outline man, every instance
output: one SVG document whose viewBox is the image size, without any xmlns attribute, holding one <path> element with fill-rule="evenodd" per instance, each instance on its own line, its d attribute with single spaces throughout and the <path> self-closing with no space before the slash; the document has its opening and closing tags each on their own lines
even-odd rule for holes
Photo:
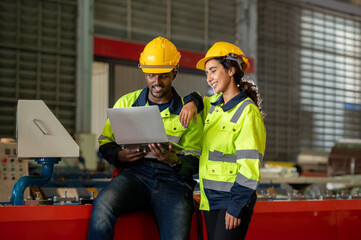
<svg viewBox="0 0 361 240">
<path fill-rule="evenodd" d="M 179 120 L 179 114 L 183 106 L 183 101 L 172 86 L 172 81 L 176 78 L 180 55 L 173 43 L 162 37 L 157 37 L 146 45 L 139 59 L 139 66 L 145 74 L 147 84 L 146 88 L 124 95 L 115 103 L 114 108 L 155 105 L 159 107 L 168 138 L 182 146 L 184 150 L 182 155 L 177 155 L 175 150 L 171 146 L 165 147 L 158 143 L 149 144 L 150 153 L 139 149 L 123 149 L 115 143 L 113 132 L 108 119 L 99 140 L 100 146 L 99 150 L 107 161 L 117 167 L 123 169 L 99 194 L 94 202 L 88 235 L 88 239 L 113 239 L 114 233 L 114 225 L 121 214 L 142 209 L 149 206 L 153 209 L 161 239 L 166 240 L 189 239 L 191 222 L 193 211 L 193 194 L 194 182 L 191 176 L 198 172 L 198 163 L 201 147 L 202 125 L 198 114 L 198 124 L 191 123 L 188 128 L 183 128 Z"/>
</svg>

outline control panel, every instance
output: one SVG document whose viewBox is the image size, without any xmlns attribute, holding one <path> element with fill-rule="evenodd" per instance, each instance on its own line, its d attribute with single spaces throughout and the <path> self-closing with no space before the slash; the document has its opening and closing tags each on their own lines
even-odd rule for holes
<svg viewBox="0 0 361 240">
<path fill-rule="evenodd" d="M 29 174 L 28 169 L 28 161 L 23 159 L 18 159 L 17 156 L 16 146 L 16 142 L 0 142 L 0 202 L 8 202 L 10 197 L 12 196 L 12 190 L 14 185 L 20 178 Z M 29 189 L 25 189 L 24 198 L 29 197 Z"/>
</svg>

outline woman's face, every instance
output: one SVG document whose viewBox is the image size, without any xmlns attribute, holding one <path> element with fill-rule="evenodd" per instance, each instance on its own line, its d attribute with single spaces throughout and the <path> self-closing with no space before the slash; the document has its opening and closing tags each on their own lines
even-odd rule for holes
<svg viewBox="0 0 361 240">
<path fill-rule="evenodd" d="M 224 93 L 229 87 L 232 82 L 232 78 L 230 77 L 234 74 L 230 71 L 225 69 L 222 64 L 220 64 L 217 60 L 213 59 L 210 59 L 212 60 L 207 61 L 205 67 L 205 72 L 207 77 L 207 81 L 208 83 L 213 89 L 216 95 L 217 94 L 222 92 Z"/>
</svg>

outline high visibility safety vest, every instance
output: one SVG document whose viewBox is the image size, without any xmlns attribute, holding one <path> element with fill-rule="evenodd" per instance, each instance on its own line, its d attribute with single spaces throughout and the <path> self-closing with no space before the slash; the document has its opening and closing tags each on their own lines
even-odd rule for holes
<svg viewBox="0 0 361 240">
<path fill-rule="evenodd" d="M 200 159 L 199 176 L 201 192 L 201 196 L 200 209 L 205 210 L 227 209 L 228 213 L 235 217 L 239 217 L 241 211 L 244 206 L 250 203 L 252 195 L 258 187 L 261 176 L 260 171 L 260 166 L 265 152 L 266 134 L 262 116 L 258 108 L 251 99 L 242 92 L 222 107 L 223 97 L 221 94 L 203 98 L 204 107 L 203 118 L 204 125 L 202 151 Z"/>
<path fill-rule="evenodd" d="M 165 129 L 168 139 L 169 140 L 179 144 L 184 148 L 183 155 L 192 155 L 199 158 L 200 154 L 202 133 L 203 125 L 199 124 L 190 123 L 189 128 L 184 128 L 181 124 L 179 120 L 179 114 L 183 106 L 183 100 L 177 93 L 172 86 L 173 97 L 172 101 L 169 107 L 161 112 L 161 116 Z M 140 106 L 149 106 L 148 98 L 147 97 L 149 89 L 148 87 L 141 90 L 134 91 L 123 96 L 116 102 L 113 108 L 120 108 Z M 115 138 L 108 118 L 106 122 L 104 129 L 101 135 L 98 139 L 100 146 L 110 142 L 115 142 Z M 201 117 L 198 113 L 197 119 L 201 122 Z"/>
</svg>

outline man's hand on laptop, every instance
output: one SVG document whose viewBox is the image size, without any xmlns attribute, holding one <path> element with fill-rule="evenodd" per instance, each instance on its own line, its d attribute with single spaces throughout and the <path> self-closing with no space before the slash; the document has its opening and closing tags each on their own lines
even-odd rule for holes
<svg viewBox="0 0 361 240">
<path fill-rule="evenodd" d="M 138 148 L 130 149 L 126 148 L 123 150 L 118 152 L 118 160 L 122 162 L 129 162 L 136 161 L 142 158 L 149 153 L 144 149 L 142 150 Z"/>
<path fill-rule="evenodd" d="M 152 153 L 158 160 L 171 166 L 180 161 L 177 155 L 176 154 L 176 149 L 173 148 L 169 143 L 168 148 L 168 150 L 166 146 L 159 143 L 151 143 L 153 144 L 148 144 L 148 146 Z"/>
</svg>

